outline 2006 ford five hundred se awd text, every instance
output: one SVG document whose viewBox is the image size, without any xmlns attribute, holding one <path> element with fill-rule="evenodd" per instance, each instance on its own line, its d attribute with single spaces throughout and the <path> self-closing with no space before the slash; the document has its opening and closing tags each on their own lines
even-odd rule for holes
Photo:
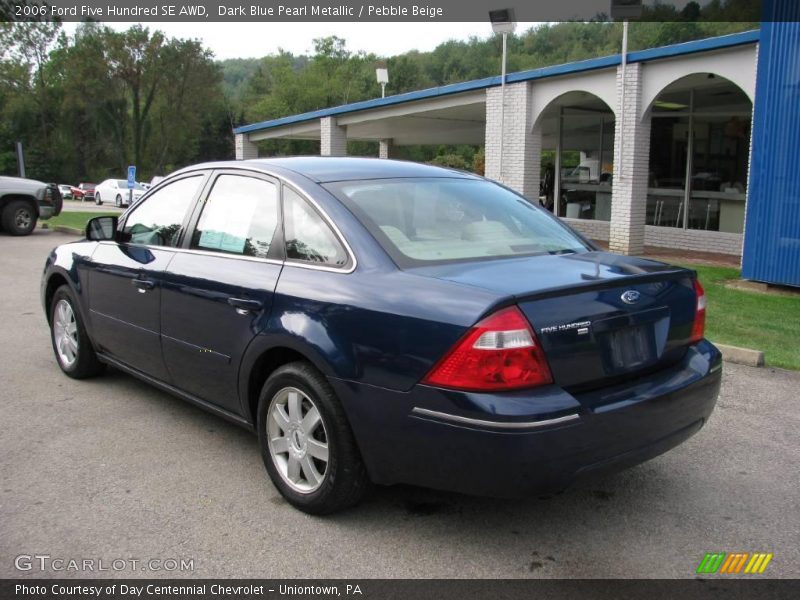
<svg viewBox="0 0 800 600">
<path fill-rule="evenodd" d="M 180 170 L 152 189 L 120 217 L 98 217 L 88 222 L 85 240 L 58 246 L 47 259 L 41 289 L 58 365 L 71 378 L 96 376 L 107 363 L 257 432 L 266 469 L 277 488 L 294 506 L 311 513 L 331 512 L 356 503 L 370 483 L 406 483 L 482 495 L 512 497 L 565 488 L 573 482 L 644 461 L 681 443 L 701 428 L 714 408 L 721 379 L 721 353 L 704 338 L 705 296 L 693 272 L 653 261 L 604 253 L 546 212 L 512 191 L 477 176 L 419 164 L 377 159 L 307 157 L 204 164 Z"/>
</svg>

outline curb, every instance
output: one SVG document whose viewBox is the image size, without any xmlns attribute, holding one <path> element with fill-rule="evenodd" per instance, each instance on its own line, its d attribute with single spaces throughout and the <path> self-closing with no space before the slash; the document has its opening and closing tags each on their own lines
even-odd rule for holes
<svg viewBox="0 0 800 600">
<path fill-rule="evenodd" d="M 79 229 L 65 226 L 53 226 L 52 230 L 63 233 L 78 235 L 83 235 L 85 232 Z"/>
<path fill-rule="evenodd" d="M 721 352 L 724 361 L 755 367 L 761 367 L 765 366 L 764 353 L 761 351 L 716 343 L 714 344 Z"/>
</svg>

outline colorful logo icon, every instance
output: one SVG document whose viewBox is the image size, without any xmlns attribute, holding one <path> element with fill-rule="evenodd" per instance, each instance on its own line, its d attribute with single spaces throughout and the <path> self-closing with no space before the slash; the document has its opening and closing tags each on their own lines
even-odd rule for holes
<svg viewBox="0 0 800 600">
<path fill-rule="evenodd" d="M 733 553 L 718 552 L 714 553 L 706 553 L 703 559 L 697 568 L 696 573 L 701 574 L 713 574 L 717 573 L 722 574 L 760 574 L 764 572 L 773 557 L 773 553 L 753 553 L 741 552 Z"/>
</svg>

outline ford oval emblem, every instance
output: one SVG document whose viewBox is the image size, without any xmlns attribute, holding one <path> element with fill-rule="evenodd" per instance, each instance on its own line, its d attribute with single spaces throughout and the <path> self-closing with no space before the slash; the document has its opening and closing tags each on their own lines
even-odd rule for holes
<svg viewBox="0 0 800 600">
<path fill-rule="evenodd" d="M 640 297 L 640 292 L 633 290 L 626 290 L 621 296 L 621 300 L 627 304 L 634 304 L 639 301 Z"/>
</svg>

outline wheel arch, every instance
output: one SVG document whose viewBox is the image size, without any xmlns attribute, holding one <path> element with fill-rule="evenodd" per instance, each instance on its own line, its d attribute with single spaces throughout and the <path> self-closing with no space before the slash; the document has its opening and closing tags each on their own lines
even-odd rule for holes
<svg viewBox="0 0 800 600">
<path fill-rule="evenodd" d="M 84 324 L 89 329 L 80 292 L 80 283 L 74 280 L 69 272 L 57 266 L 51 266 L 46 276 L 42 291 L 42 299 L 48 324 L 51 324 L 51 318 L 50 309 L 53 297 L 58 289 L 63 285 L 67 285 L 75 300 L 76 309 L 79 313 Z"/>
<path fill-rule="evenodd" d="M 332 374 L 332 370 L 325 360 L 311 348 L 306 347 L 295 340 L 290 338 L 271 339 L 266 336 L 258 336 L 251 344 L 243 359 L 239 377 L 240 396 L 243 415 L 250 420 L 254 428 L 256 423 L 256 413 L 261 390 L 264 384 L 271 374 L 283 365 L 298 361 L 308 362 L 325 376 Z"/>
<path fill-rule="evenodd" d="M 38 202 L 34 196 L 16 193 L 10 193 L 0 196 L 0 211 L 4 210 L 8 204 L 14 201 L 20 200 L 28 202 L 33 206 L 37 219 L 40 214 Z"/>
</svg>

